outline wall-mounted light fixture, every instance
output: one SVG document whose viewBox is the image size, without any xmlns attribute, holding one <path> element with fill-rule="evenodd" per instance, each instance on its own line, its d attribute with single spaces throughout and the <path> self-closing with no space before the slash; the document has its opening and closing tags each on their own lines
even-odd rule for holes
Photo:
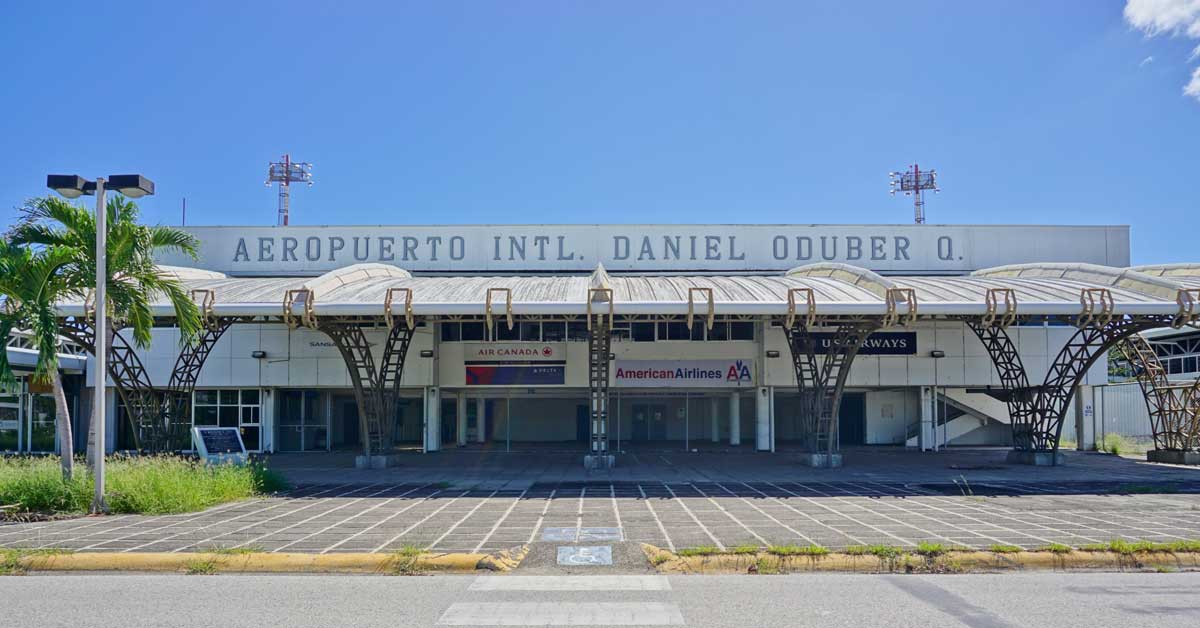
<svg viewBox="0 0 1200 628">
<path fill-rule="evenodd" d="M 616 357 L 614 353 L 609 353 L 608 356 L 608 360 L 610 361 L 614 361 Z"/>
<path fill-rule="evenodd" d="M 251 357 L 255 359 L 263 359 L 267 358 L 267 352 L 260 350 L 256 350 L 251 352 Z"/>
<path fill-rule="evenodd" d="M 930 351 L 930 357 L 935 358 L 941 358 L 945 357 L 945 353 L 943 350 L 939 350 L 935 349 L 935 350 Z"/>
<path fill-rule="evenodd" d="M 426 350 L 421 350 L 419 354 L 421 358 L 434 358 L 434 351 L 430 349 L 424 349 Z"/>
<path fill-rule="evenodd" d="M 780 351 L 776 350 L 766 350 L 765 354 L 767 358 L 779 358 L 781 355 Z"/>
</svg>

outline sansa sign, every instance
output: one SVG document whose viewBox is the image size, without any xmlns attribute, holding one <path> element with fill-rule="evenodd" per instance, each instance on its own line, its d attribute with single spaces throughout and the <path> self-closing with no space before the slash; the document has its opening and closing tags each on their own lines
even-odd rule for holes
<svg viewBox="0 0 1200 628">
<path fill-rule="evenodd" d="M 186 227 L 201 240 L 200 263 L 183 257 L 163 257 L 162 263 L 201 267 L 234 275 L 315 275 L 352 264 L 368 262 L 384 263 L 419 272 L 584 272 L 600 263 L 612 271 L 772 272 L 815 262 L 847 263 L 881 271 L 955 273 L 1012 263 L 1069 261 L 1119 266 L 1129 265 L 1129 233 L 1125 226 L 897 225 L 491 225 L 399 226 Z"/>
</svg>

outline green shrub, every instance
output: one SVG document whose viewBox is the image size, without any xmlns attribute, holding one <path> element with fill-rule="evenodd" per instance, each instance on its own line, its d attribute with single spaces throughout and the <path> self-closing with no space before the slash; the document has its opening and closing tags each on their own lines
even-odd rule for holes
<svg viewBox="0 0 1200 628">
<path fill-rule="evenodd" d="M 880 544 L 876 544 L 867 547 L 865 552 L 884 560 L 891 560 L 896 558 L 904 553 L 903 549 L 898 547 Z"/>
<path fill-rule="evenodd" d="M 1071 547 L 1067 545 L 1059 543 L 1051 543 L 1038 548 L 1039 551 L 1061 554 L 1066 554 L 1073 551 Z"/>
<path fill-rule="evenodd" d="M 869 554 L 871 549 L 866 546 L 860 545 L 849 545 L 844 551 L 845 554 L 855 556 L 860 556 Z"/>
<path fill-rule="evenodd" d="M 677 550 L 676 554 L 681 557 L 698 556 L 706 556 L 718 554 L 721 551 L 716 546 L 708 545 L 700 546 L 685 548 L 681 548 Z"/>
<path fill-rule="evenodd" d="M 1128 449 L 1125 445 L 1125 439 L 1119 435 L 1110 433 L 1105 435 L 1102 444 L 1102 451 L 1115 455 L 1119 455 L 1123 449 Z"/>
<path fill-rule="evenodd" d="M 918 545 L 915 551 L 917 554 L 931 558 L 941 555 L 949 551 L 949 548 L 943 544 L 923 541 L 917 544 Z"/>
<path fill-rule="evenodd" d="M 193 459 L 166 455 L 156 456 L 113 456 L 106 466 L 108 505 L 112 513 L 168 514 L 199 511 L 220 503 L 238 500 L 285 489 L 286 485 L 280 476 L 259 464 L 235 465 L 206 465 Z M 0 504 L 19 504 L 19 511 L 45 513 L 82 513 L 88 511 L 93 493 L 92 475 L 86 465 L 78 464 L 74 478 L 67 483 L 62 480 L 58 459 L 51 457 L 0 458 Z"/>
<path fill-rule="evenodd" d="M 811 544 L 803 546 L 791 545 L 771 546 L 766 550 L 770 553 L 779 556 L 794 556 L 798 555 L 807 556 L 823 556 L 828 554 L 829 550 L 823 546 Z"/>
</svg>

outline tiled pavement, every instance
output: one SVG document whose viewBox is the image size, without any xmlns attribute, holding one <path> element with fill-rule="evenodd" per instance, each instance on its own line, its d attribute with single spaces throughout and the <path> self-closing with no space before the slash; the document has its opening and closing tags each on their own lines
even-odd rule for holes
<svg viewBox="0 0 1200 628">
<path fill-rule="evenodd" d="M 667 547 L 799 544 L 817 543 L 834 549 L 857 544 L 912 545 L 924 541 L 984 548 L 999 543 L 1033 547 L 1055 542 L 1077 545 L 1121 538 L 1163 541 L 1200 538 L 1200 493 L 1200 485 L 1176 484 L 1165 494 L 1112 494 L 1098 484 L 1015 484 L 978 486 L 979 494 L 948 493 L 945 486 L 868 482 L 775 481 L 658 483 L 601 481 L 581 483 L 537 483 L 521 490 L 466 487 L 425 483 L 322 484 L 298 487 L 291 495 L 223 505 L 201 513 L 166 516 L 116 516 L 0 526 L 0 546 L 66 548 L 85 551 L 186 551 L 240 547 L 289 552 L 381 552 L 412 546 L 447 551 L 493 551 L 535 541 L 562 539 L 574 532 L 577 539 L 639 541 Z"/>
</svg>

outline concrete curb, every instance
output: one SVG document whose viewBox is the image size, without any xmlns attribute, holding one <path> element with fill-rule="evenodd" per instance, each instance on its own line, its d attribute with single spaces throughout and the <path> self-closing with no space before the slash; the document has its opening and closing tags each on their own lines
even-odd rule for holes
<svg viewBox="0 0 1200 628">
<path fill-rule="evenodd" d="M 209 573 L 334 573 L 357 574 L 414 574 L 431 572 L 446 573 L 473 573 L 481 570 L 503 572 L 517 568 L 528 549 L 523 547 L 494 554 L 470 553 L 423 553 L 413 556 L 379 553 L 340 553 L 330 554 L 262 553 L 231 554 L 219 553 L 35 553 L 19 557 L 16 565 L 21 571 L 44 572 L 87 571 Z"/>
<path fill-rule="evenodd" d="M 870 555 L 853 555 L 832 552 L 821 556 L 778 556 L 764 552 L 753 554 L 719 554 L 704 556 L 684 556 L 647 544 L 641 546 L 651 564 L 661 573 L 675 574 L 790 573 L 813 572 L 864 573 L 970 573 L 1039 570 L 1067 571 L 1072 570 L 1130 571 L 1161 570 L 1181 571 L 1200 570 L 1200 552 L 1142 552 L 1127 554 L 1105 551 L 1073 551 L 1068 553 L 1030 552 L 999 553 L 984 551 L 951 551 L 931 557 L 905 552 L 891 558 L 882 558 Z"/>
</svg>

